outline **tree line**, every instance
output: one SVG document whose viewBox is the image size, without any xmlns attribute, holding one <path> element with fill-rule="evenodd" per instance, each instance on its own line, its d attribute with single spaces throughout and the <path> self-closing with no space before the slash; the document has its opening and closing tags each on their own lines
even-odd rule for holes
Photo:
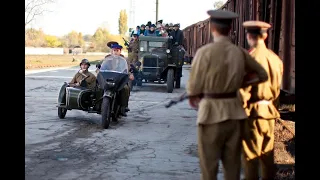
<svg viewBox="0 0 320 180">
<path fill-rule="evenodd" d="M 122 38 L 125 35 L 115 35 L 111 34 L 106 28 L 99 27 L 93 35 L 83 35 L 81 32 L 73 31 L 61 37 L 46 34 L 40 29 L 31 29 L 33 28 L 26 29 L 25 42 L 25 47 L 38 47 L 65 48 L 69 48 L 80 47 L 85 49 L 85 51 L 98 52 L 104 52 L 108 50 L 108 47 L 106 46 L 107 42 L 112 41 L 116 41 L 123 45 Z M 90 43 L 86 46 L 86 42 Z"/>
<path fill-rule="evenodd" d="M 84 51 L 91 52 L 108 52 L 109 50 L 106 44 L 110 41 L 117 41 L 120 45 L 124 46 L 123 38 L 128 30 L 127 22 L 128 18 L 127 15 L 126 10 L 121 10 L 119 14 L 118 22 L 118 26 L 119 34 L 115 35 L 110 33 L 108 29 L 103 27 L 98 27 L 93 35 L 88 34 L 84 35 L 80 32 L 72 31 L 65 35 L 61 37 L 59 37 L 47 34 L 41 29 L 27 28 L 28 24 L 36 19 L 36 17 L 42 15 L 45 10 L 43 7 L 43 5 L 54 2 L 54 0 L 27 0 L 25 10 L 26 17 L 25 22 L 25 47 L 35 47 L 68 48 L 82 47 Z"/>
</svg>

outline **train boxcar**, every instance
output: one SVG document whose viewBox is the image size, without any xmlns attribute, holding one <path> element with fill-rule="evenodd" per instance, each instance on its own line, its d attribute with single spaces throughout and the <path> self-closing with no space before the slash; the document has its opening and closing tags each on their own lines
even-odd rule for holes
<svg viewBox="0 0 320 180">
<path fill-rule="evenodd" d="M 272 25 L 268 32 L 268 37 L 266 41 L 267 46 L 280 56 L 284 64 L 284 72 L 282 89 L 291 93 L 295 94 L 295 0 L 228 0 L 221 8 L 221 9 L 235 12 L 239 14 L 239 18 L 233 22 L 230 37 L 233 43 L 242 47 L 248 48 L 245 37 L 245 30 L 242 25 L 243 22 L 249 20 L 259 20 L 267 22 Z M 198 48 L 212 41 L 209 18 L 205 20 L 191 25 L 183 29 L 184 37 L 184 43 L 186 50 L 186 59 L 192 60 Z"/>
</svg>

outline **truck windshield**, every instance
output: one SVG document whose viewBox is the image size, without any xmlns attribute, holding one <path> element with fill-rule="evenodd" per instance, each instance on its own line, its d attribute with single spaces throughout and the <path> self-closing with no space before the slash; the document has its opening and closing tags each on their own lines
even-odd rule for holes
<svg viewBox="0 0 320 180">
<path fill-rule="evenodd" d="M 164 42 L 149 42 L 149 46 L 151 47 L 162 48 L 160 47 L 165 47 L 166 43 Z"/>
<path fill-rule="evenodd" d="M 140 41 L 140 51 L 143 52 L 143 51 L 146 52 L 151 52 L 156 49 L 162 48 L 166 48 L 167 45 L 166 42 L 158 42 L 144 41 Z"/>
</svg>

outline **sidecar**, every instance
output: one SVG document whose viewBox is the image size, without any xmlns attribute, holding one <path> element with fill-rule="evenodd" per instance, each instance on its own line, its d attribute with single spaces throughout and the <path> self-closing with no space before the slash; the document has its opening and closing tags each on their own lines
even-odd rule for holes
<svg viewBox="0 0 320 180">
<path fill-rule="evenodd" d="M 97 84 L 94 90 L 87 89 L 86 81 L 84 81 L 88 76 L 84 75 L 84 78 L 80 82 L 80 86 L 70 87 L 74 84 L 65 82 L 62 86 L 59 92 L 58 97 L 58 115 L 61 119 L 65 118 L 67 111 L 75 109 L 85 111 L 89 113 L 94 113 L 101 114 L 101 124 L 103 128 L 107 129 L 109 126 L 111 120 L 116 122 L 119 115 L 119 110 L 121 105 L 118 103 L 119 99 L 118 97 L 119 93 L 124 87 L 126 83 L 128 83 L 129 78 L 128 73 L 128 68 L 127 61 L 123 57 L 119 56 L 111 56 L 105 58 L 99 69 L 96 80 Z"/>
<path fill-rule="evenodd" d="M 92 90 L 81 87 L 70 87 L 68 83 L 65 82 L 62 86 L 59 92 L 58 99 L 58 115 L 60 119 L 64 118 L 67 112 L 67 110 L 72 110 L 74 109 L 79 110 L 86 111 L 89 113 L 96 113 L 100 114 L 101 113 L 101 109 L 102 91 L 98 89 L 96 90 Z"/>
</svg>

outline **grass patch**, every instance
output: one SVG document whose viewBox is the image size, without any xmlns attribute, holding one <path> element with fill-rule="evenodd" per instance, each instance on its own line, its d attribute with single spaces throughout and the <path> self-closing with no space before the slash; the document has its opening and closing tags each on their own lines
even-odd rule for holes
<svg viewBox="0 0 320 180">
<path fill-rule="evenodd" d="M 80 55 L 74 56 L 74 60 L 72 55 L 25 55 L 25 69 L 37 69 L 53 67 L 61 67 L 74 66 L 78 66 L 81 60 L 85 58 L 89 60 L 91 64 L 95 64 L 104 58 L 104 55 Z"/>
</svg>

